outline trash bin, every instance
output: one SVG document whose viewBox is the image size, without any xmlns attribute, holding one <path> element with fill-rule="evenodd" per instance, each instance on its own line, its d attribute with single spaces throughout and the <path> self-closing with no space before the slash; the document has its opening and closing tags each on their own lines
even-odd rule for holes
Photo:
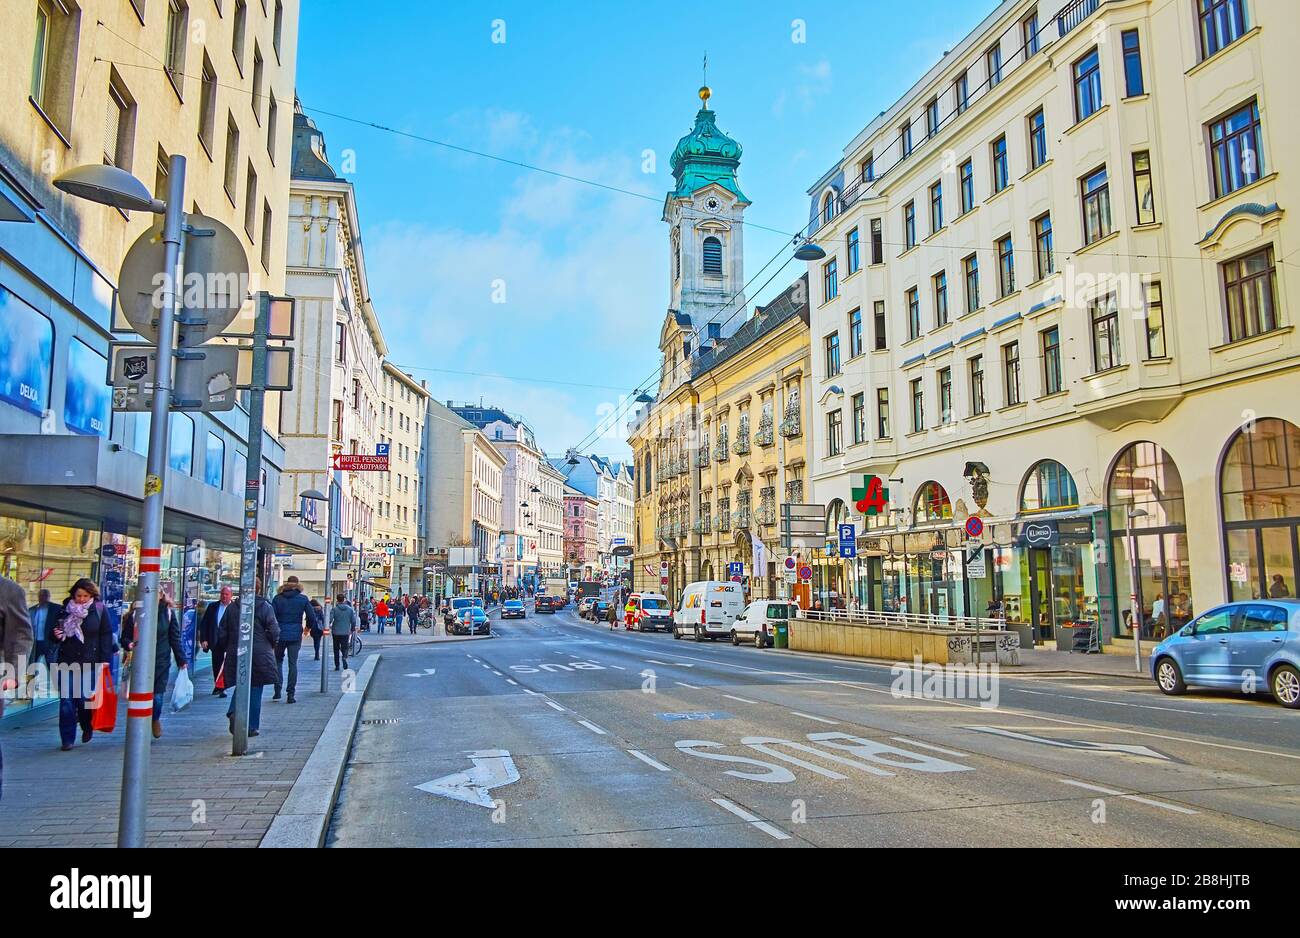
<svg viewBox="0 0 1300 938">
<path fill-rule="evenodd" d="M 774 632 L 774 647 L 780 649 L 789 648 L 789 633 L 788 635 L 789 626 L 788 622 L 780 622 L 776 624 Z"/>
</svg>

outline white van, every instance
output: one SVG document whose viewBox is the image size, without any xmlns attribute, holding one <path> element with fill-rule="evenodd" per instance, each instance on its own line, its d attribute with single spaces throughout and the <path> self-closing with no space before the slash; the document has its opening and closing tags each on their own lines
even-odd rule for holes
<svg viewBox="0 0 1300 938">
<path fill-rule="evenodd" d="M 674 613 L 673 635 L 676 640 L 690 634 L 696 641 L 730 637 L 732 623 L 745 609 L 743 585 L 735 582 L 713 581 L 702 581 L 690 584 L 684 590 L 679 608 Z"/>
<path fill-rule="evenodd" d="M 674 619 L 671 603 L 666 596 L 656 593 L 631 593 L 628 601 L 635 606 L 635 626 L 638 631 L 667 631 L 673 629 Z"/>
<path fill-rule="evenodd" d="M 733 645 L 738 645 L 745 641 L 753 642 L 756 648 L 773 647 L 776 630 L 781 625 L 788 626 L 789 620 L 796 616 L 794 604 L 788 601 L 778 600 L 757 600 L 750 603 L 744 612 L 733 624 L 730 635 Z"/>
</svg>

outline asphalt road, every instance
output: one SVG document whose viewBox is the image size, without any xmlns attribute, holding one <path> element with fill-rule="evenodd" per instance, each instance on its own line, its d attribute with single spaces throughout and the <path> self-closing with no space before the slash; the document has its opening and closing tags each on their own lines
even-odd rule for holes
<svg viewBox="0 0 1300 938">
<path fill-rule="evenodd" d="M 1211 691 L 1167 699 L 1151 685 L 1118 678 L 1016 674 L 1009 668 L 984 685 L 938 687 L 932 675 L 840 659 L 609 630 L 577 619 L 572 608 L 503 624 L 493 612 L 494 639 L 402 647 L 390 641 L 372 682 L 327 842 L 333 846 L 1300 846 L 1300 716 L 1267 700 Z"/>
</svg>

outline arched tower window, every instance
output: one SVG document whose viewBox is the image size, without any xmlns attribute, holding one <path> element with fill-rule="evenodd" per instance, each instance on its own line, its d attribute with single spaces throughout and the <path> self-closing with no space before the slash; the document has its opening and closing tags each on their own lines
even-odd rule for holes
<svg viewBox="0 0 1300 938">
<path fill-rule="evenodd" d="M 823 210 L 822 215 L 823 219 L 823 223 L 828 223 L 834 218 L 834 197 L 833 193 L 828 193 L 825 197 L 823 203 Z"/>
<path fill-rule="evenodd" d="M 722 276 L 722 243 L 717 237 L 709 236 L 703 241 L 703 271 L 705 275 Z"/>
</svg>

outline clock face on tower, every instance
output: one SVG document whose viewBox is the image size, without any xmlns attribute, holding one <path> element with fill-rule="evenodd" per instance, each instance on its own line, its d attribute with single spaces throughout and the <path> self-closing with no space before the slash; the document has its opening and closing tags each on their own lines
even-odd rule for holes
<svg viewBox="0 0 1300 938">
<path fill-rule="evenodd" d="M 711 196 L 705 201 L 704 206 L 707 211 L 711 213 L 716 214 L 722 210 L 722 204 L 716 196 Z"/>
</svg>

